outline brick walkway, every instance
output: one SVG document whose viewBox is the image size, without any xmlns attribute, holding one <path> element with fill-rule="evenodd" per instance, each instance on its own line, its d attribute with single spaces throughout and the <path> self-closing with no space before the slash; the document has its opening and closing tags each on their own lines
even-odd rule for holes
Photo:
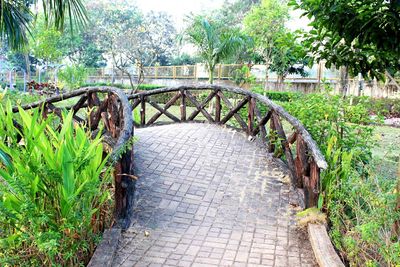
<svg viewBox="0 0 400 267">
<path fill-rule="evenodd" d="M 135 135 L 139 137 L 135 147 L 135 162 L 139 179 L 137 184 L 135 213 L 132 225 L 123 235 L 113 266 L 315 266 L 315 262 L 307 235 L 297 230 L 294 224 L 294 211 L 297 201 L 297 195 L 291 192 L 280 167 L 266 157 L 265 151 L 254 142 L 250 142 L 243 134 L 222 127 L 205 124 L 175 124 L 136 130 Z"/>
</svg>

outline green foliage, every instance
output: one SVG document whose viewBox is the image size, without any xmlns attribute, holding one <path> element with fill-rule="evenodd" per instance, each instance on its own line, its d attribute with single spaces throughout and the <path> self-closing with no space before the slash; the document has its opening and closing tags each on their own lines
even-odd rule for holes
<svg viewBox="0 0 400 267">
<path fill-rule="evenodd" d="M 58 74 L 59 80 L 64 83 L 67 87 L 69 89 L 73 89 L 81 87 L 86 81 L 86 80 L 88 76 L 88 72 L 86 68 L 84 66 L 80 65 L 73 65 L 71 66 L 67 66 L 59 71 Z"/>
<path fill-rule="evenodd" d="M 35 25 L 35 28 L 32 34 L 33 37 L 30 43 L 30 47 L 33 54 L 37 59 L 42 60 L 45 64 L 54 63 L 58 62 L 62 57 L 63 55 L 63 51 L 61 48 L 62 33 L 54 28 L 50 28 L 45 25 L 42 17 L 39 17 Z"/>
<path fill-rule="evenodd" d="M 369 266 L 396 266 L 400 264 L 399 250 L 400 244 L 397 233 L 393 231 L 393 226 L 400 218 L 400 211 L 396 209 L 398 193 L 396 187 L 396 177 L 381 177 L 370 163 L 372 162 L 372 148 L 374 144 L 373 128 L 369 125 L 374 122 L 371 118 L 368 107 L 369 99 L 365 98 L 359 98 L 355 101 L 331 94 L 328 87 L 328 91 L 320 94 L 297 95 L 289 100 L 283 98 L 281 104 L 294 116 L 298 118 L 310 133 L 323 153 L 328 164 L 328 169 L 321 173 L 319 208 L 327 213 L 330 227 L 330 235 L 335 245 L 342 253 L 352 266 L 360 266 L 367 262 Z"/>
<path fill-rule="evenodd" d="M 267 96 L 269 99 L 275 101 L 280 102 L 284 102 L 295 101 L 302 97 L 302 93 L 294 92 L 290 92 L 270 91 L 265 91 L 262 87 L 258 86 L 256 86 L 252 88 L 252 91 L 259 94 Z"/>
<path fill-rule="evenodd" d="M 20 109 L 19 113 L 21 129 L 14 127 L 10 101 L 5 108 L 0 105 L 0 151 L 9 158 L 7 164 L 0 163 L 0 248 L 0 261 L 2 265 L 48 266 L 53 265 L 78 265 L 87 260 L 87 256 L 91 253 L 102 229 L 110 224 L 111 215 L 109 211 L 111 207 L 111 200 L 109 188 L 111 184 L 110 168 L 106 168 L 106 159 L 103 159 L 103 148 L 100 136 L 91 140 L 90 133 L 86 132 L 82 126 L 73 124 L 73 113 L 63 114 L 63 123 L 60 131 L 56 131 L 52 122 L 54 118 L 43 119 L 37 110 L 30 113 Z"/>
<path fill-rule="evenodd" d="M 400 5 L 398 0 L 385 1 L 367 0 L 363 1 L 353 0 L 339 0 L 335 1 L 313 0 L 305 0 L 301 1 L 291 0 L 289 3 L 298 9 L 303 10 L 305 15 L 313 21 L 309 24 L 312 28 L 303 44 L 313 53 L 317 61 L 326 60 L 326 66 L 329 68 L 332 64 L 337 67 L 344 66 L 348 66 L 350 73 L 354 76 L 361 72 L 365 77 L 369 76 L 372 77 L 383 78 L 384 71 L 391 69 L 398 71 L 400 67 L 399 54 L 400 56 L 400 33 L 398 29 L 400 28 Z"/>
<path fill-rule="evenodd" d="M 207 66 L 209 75 L 209 82 L 213 84 L 213 79 L 215 66 L 223 60 L 227 59 L 239 51 L 242 47 L 246 46 L 247 38 L 237 29 L 230 29 L 220 23 L 220 22 L 211 20 L 203 16 L 195 16 L 189 18 L 189 25 L 185 31 L 184 36 L 188 42 L 192 44 L 197 48 L 199 55 L 205 62 Z"/>
<path fill-rule="evenodd" d="M 245 32 L 254 39 L 256 50 L 263 58 L 264 62 L 269 65 L 272 60 L 272 51 L 275 46 L 276 40 L 285 32 L 285 28 L 284 24 L 287 20 L 289 18 L 288 9 L 286 5 L 277 0 L 263 0 L 260 5 L 254 6 L 246 16 L 244 19 Z"/>
<path fill-rule="evenodd" d="M 255 82 L 256 81 L 256 77 L 250 73 L 250 68 L 247 66 L 242 66 L 241 68 L 237 69 L 235 69 L 231 75 L 231 79 L 235 82 L 236 85 L 241 86 L 245 84 L 251 84 Z"/>
<path fill-rule="evenodd" d="M 277 73 L 281 78 L 281 83 L 285 79 L 288 74 L 299 74 L 303 77 L 307 76 L 307 73 L 304 68 L 308 64 L 308 60 L 305 49 L 301 43 L 297 41 L 299 38 L 299 33 L 294 33 L 288 32 L 279 36 L 276 41 L 272 54 L 272 59 L 271 70 Z"/>
<path fill-rule="evenodd" d="M 10 1 L 2 0 L 0 2 L 0 30 L 2 38 L 5 38 L 9 46 L 14 50 L 21 50 L 25 49 L 29 41 L 28 34 L 31 30 L 32 26 L 31 22 L 35 19 L 35 15 L 30 11 L 30 6 L 40 1 L 34 0 L 31 1 L 17 0 Z M 61 0 L 43 0 L 41 3 L 43 7 L 43 13 L 46 26 L 51 26 L 58 30 L 63 30 L 65 21 L 69 19 L 70 28 L 72 29 L 74 25 L 83 25 L 87 22 L 86 10 L 81 0 L 71 0 L 67 1 Z"/>
</svg>

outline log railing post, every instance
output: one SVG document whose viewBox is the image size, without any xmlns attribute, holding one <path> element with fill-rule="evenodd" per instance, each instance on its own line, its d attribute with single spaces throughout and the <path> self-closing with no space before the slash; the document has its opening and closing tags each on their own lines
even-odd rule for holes
<svg viewBox="0 0 400 267">
<path fill-rule="evenodd" d="M 276 131 L 275 124 L 273 119 L 271 119 L 270 122 L 269 136 L 268 141 L 269 139 L 268 146 L 268 152 L 270 153 L 274 153 L 275 149 L 276 135 Z M 274 114 L 273 110 L 271 114 L 272 117 Z"/>
<path fill-rule="evenodd" d="M 141 102 L 141 108 L 140 112 L 141 126 L 145 126 L 146 120 L 145 121 L 146 105 L 146 98 L 142 95 L 140 96 Z"/>
<path fill-rule="evenodd" d="M 297 176 L 295 170 L 295 166 L 289 142 L 288 141 L 280 120 L 279 115 L 274 112 L 272 116 L 272 121 L 274 121 L 274 125 L 279 139 L 280 139 L 281 146 L 286 158 L 286 161 L 289 169 L 292 175 L 292 185 L 296 184 L 297 180 Z"/>
<path fill-rule="evenodd" d="M 308 176 L 309 170 L 308 156 L 307 153 L 308 153 L 306 145 L 301 135 L 297 133 L 296 146 L 296 151 L 295 166 L 297 178 L 296 186 L 299 188 L 303 188 L 303 184 L 304 176 Z"/>
<path fill-rule="evenodd" d="M 256 103 L 254 98 L 250 97 L 249 96 L 248 105 L 248 127 L 247 131 L 248 135 L 252 135 L 254 127 L 254 123 L 255 107 Z"/>
<path fill-rule="evenodd" d="M 306 208 L 314 207 L 317 206 L 318 202 L 319 192 L 320 174 L 320 170 L 314 160 L 310 163 L 310 176 L 305 176 L 304 179 L 304 186 L 305 204 Z"/>
<path fill-rule="evenodd" d="M 181 116 L 181 120 L 182 122 L 186 121 L 186 99 L 185 90 L 183 89 L 180 90 L 181 98 L 181 103 L 180 108 Z"/>
<path fill-rule="evenodd" d="M 215 116 L 215 122 L 219 124 L 221 119 L 221 107 L 222 109 L 221 102 L 221 98 L 219 94 L 219 91 L 216 91 L 215 97 L 216 99 L 215 103 L 216 107 Z"/>
</svg>

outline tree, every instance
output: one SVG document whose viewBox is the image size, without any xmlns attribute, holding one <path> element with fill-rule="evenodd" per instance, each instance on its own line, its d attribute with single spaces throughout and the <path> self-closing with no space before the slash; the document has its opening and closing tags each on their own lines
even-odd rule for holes
<svg viewBox="0 0 400 267">
<path fill-rule="evenodd" d="M 396 71 L 400 70 L 400 4 L 398 0 L 366 0 L 362 1 L 354 0 L 338 0 L 334 1 L 312 0 L 307 0 L 299 1 L 291 0 L 290 4 L 299 9 L 304 10 L 304 15 L 308 17 L 312 21 L 310 25 L 312 29 L 307 36 L 307 45 L 317 61 L 325 60 L 327 68 L 334 64 L 337 67 L 345 67 L 354 76 L 360 73 L 366 78 L 383 78 L 383 74 L 389 69 Z"/>
<path fill-rule="evenodd" d="M 284 34 L 277 38 L 272 54 L 272 59 L 271 70 L 275 72 L 278 75 L 277 86 L 279 90 L 283 89 L 283 85 L 287 75 L 292 74 L 299 74 L 304 77 L 307 76 L 307 72 L 305 70 L 305 66 L 307 66 L 309 62 L 305 48 L 298 42 L 299 36 L 297 33 L 288 32 Z"/>
<path fill-rule="evenodd" d="M 260 4 L 261 0 L 241 0 L 229 1 L 225 0 L 225 1 L 222 7 L 210 14 L 212 16 L 217 20 L 221 21 L 222 23 L 228 27 L 243 27 L 242 23 L 245 16 L 250 11 L 253 6 Z"/>
<path fill-rule="evenodd" d="M 171 19 L 164 13 L 151 13 L 144 15 L 134 5 L 123 2 L 117 2 L 112 5 L 101 5 L 101 3 L 94 3 L 89 9 L 89 11 L 95 13 L 93 24 L 96 32 L 98 42 L 100 46 L 112 60 L 113 65 L 129 77 L 130 83 L 133 90 L 134 88 L 133 71 L 135 67 L 138 69 L 138 84 L 142 82 L 144 73 L 142 67 L 153 65 L 157 62 L 157 60 L 161 61 L 166 55 L 170 55 L 175 37 L 175 31 Z"/>
<path fill-rule="evenodd" d="M 237 52 L 242 47 L 245 45 L 245 41 L 237 29 L 229 29 L 215 21 L 211 21 L 205 17 L 197 15 L 199 16 L 189 17 L 189 24 L 184 33 L 184 38 L 190 43 L 194 45 L 197 49 L 200 57 L 205 61 L 209 75 L 209 83 L 213 84 L 215 66 L 223 60 L 228 58 Z"/>
<path fill-rule="evenodd" d="M 254 40 L 256 51 L 263 59 L 266 68 L 265 85 L 265 89 L 267 89 L 269 81 L 269 73 L 270 65 L 272 64 L 273 50 L 276 44 L 277 39 L 285 32 L 285 28 L 284 23 L 289 19 L 288 8 L 285 4 L 278 0 L 263 0 L 260 5 L 254 6 L 244 19 L 245 30 Z"/>
<path fill-rule="evenodd" d="M 88 26 L 76 32 L 72 33 L 70 32 L 70 28 L 67 27 L 64 32 L 63 37 L 61 40 L 61 47 L 64 52 L 64 56 L 69 58 L 68 59 L 76 65 L 81 65 L 85 67 L 93 68 L 97 68 L 102 67 L 106 65 L 106 61 L 103 55 L 104 50 L 100 48 L 96 41 L 96 32 L 91 29 L 93 28 Z"/>
<path fill-rule="evenodd" d="M 38 0 L 0 0 L 0 30 L 1 38 L 5 39 L 11 49 L 21 49 L 29 42 L 28 34 L 31 30 L 32 24 L 34 17 L 30 9 L 31 4 L 37 4 Z M 84 6 L 82 0 L 42 0 L 41 2 L 46 24 L 54 26 L 58 30 L 63 30 L 65 21 L 68 19 L 72 28 L 72 24 L 81 25 L 85 24 L 87 20 L 86 11 Z"/>
</svg>

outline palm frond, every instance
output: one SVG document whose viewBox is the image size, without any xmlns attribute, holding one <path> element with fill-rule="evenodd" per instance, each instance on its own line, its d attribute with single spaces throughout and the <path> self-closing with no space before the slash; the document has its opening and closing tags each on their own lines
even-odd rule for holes
<svg viewBox="0 0 400 267">
<path fill-rule="evenodd" d="M 88 19 L 87 12 L 82 0 L 42 0 L 43 8 L 46 22 L 55 26 L 55 28 L 59 30 L 63 30 L 65 26 L 65 22 L 68 20 L 72 31 L 74 25 L 83 26 L 87 23 Z"/>
<path fill-rule="evenodd" d="M 9 1 L 5 0 L 0 0 L 0 30 L 1 38 L 6 40 L 10 48 L 17 50 L 23 49 L 28 40 L 27 35 L 29 32 L 31 13 L 27 6 L 25 5 L 24 1 L 18 0 Z"/>
</svg>

